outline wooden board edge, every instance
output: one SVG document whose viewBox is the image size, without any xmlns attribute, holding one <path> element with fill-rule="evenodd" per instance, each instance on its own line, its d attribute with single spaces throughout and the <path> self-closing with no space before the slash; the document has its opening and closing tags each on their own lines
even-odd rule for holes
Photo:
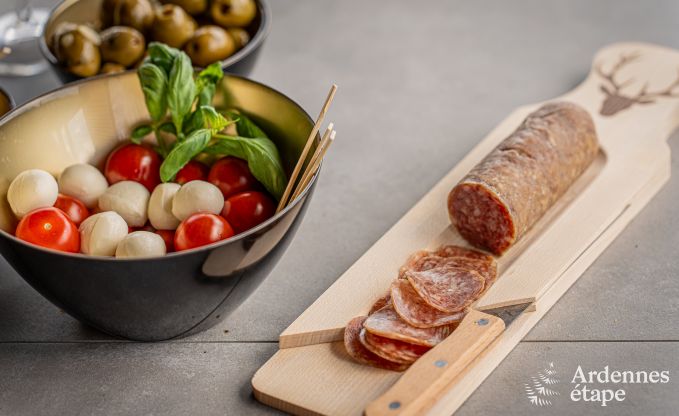
<svg viewBox="0 0 679 416">
<path fill-rule="evenodd" d="M 259 369 L 252 378 L 251 385 L 255 399 L 261 403 L 268 406 L 282 411 L 288 413 L 301 416 L 323 416 L 322 414 L 308 410 L 308 409 L 289 403 L 269 395 L 257 388 L 257 381 L 256 381 Z"/>
<path fill-rule="evenodd" d="M 284 349 L 331 342 L 340 341 L 343 339 L 344 327 L 340 327 L 336 328 L 328 328 L 321 331 L 317 331 L 310 335 L 310 333 L 298 333 L 286 334 L 284 331 L 279 337 L 279 348 Z"/>
</svg>

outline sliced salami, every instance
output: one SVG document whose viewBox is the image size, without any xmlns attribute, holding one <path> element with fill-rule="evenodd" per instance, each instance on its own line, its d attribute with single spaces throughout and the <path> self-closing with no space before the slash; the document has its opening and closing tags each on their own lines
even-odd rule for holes
<svg viewBox="0 0 679 416">
<path fill-rule="evenodd" d="M 388 305 L 368 317 L 364 323 L 364 328 L 370 333 L 387 338 L 403 341 L 408 343 L 430 347 L 435 346 L 444 339 L 456 328 L 456 324 L 442 326 L 430 328 L 417 328 L 410 325 L 401 319 L 392 306 Z"/>
<path fill-rule="evenodd" d="M 404 279 L 406 271 L 422 271 L 444 265 L 465 268 L 478 272 L 484 279 L 486 288 L 490 287 L 497 277 L 497 263 L 493 257 L 479 251 L 452 245 L 445 245 L 432 252 L 422 250 L 411 255 L 399 272 L 399 278 Z"/>
<path fill-rule="evenodd" d="M 387 360 L 404 364 L 411 364 L 428 351 L 430 347 L 408 343 L 383 337 L 371 333 L 363 329 L 360 334 L 360 340 L 367 349 L 377 355 Z"/>
<path fill-rule="evenodd" d="M 463 237 L 473 245 L 490 251 L 498 255 L 503 253 L 525 234 L 566 191 L 594 160 L 599 148 L 595 127 L 591 117 L 585 109 L 573 103 L 560 102 L 546 104 L 528 116 L 519 127 L 465 176 L 451 191 L 448 198 L 448 209 L 451 221 Z"/>
<path fill-rule="evenodd" d="M 403 371 L 408 368 L 408 364 L 394 362 L 383 358 L 375 354 L 366 348 L 361 341 L 361 332 L 363 329 L 363 325 L 366 318 L 364 315 L 353 319 L 346 325 L 344 336 L 344 343 L 347 353 L 355 360 L 360 363 L 383 369 L 394 371 Z"/>
<path fill-rule="evenodd" d="M 381 309 L 391 303 L 390 294 L 390 292 L 386 293 L 386 294 L 379 298 L 375 301 L 370 309 L 368 314 L 370 315 L 380 309 Z"/>
<path fill-rule="evenodd" d="M 463 310 L 473 302 L 480 295 L 484 288 L 484 278 L 478 273 L 472 270 L 448 265 L 443 265 L 428 270 L 407 272 L 406 277 L 415 290 L 426 303 L 439 310 L 448 313 L 455 313 Z"/>
<path fill-rule="evenodd" d="M 394 309 L 402 320 L 408 324 L 420 328 L 430 328 L 444 325 L 457 324 L 463 319 L 466 314 L 465 310 L 451 314 L 440 311 L 426 303 L 414 289 L 408 280 L 398 279 L 392 283 L 391 293 L 391 297 Z"/>
</svg>

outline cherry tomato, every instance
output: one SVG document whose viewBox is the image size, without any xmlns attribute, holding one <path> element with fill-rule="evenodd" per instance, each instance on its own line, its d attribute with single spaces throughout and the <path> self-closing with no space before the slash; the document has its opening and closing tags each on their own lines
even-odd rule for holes
<svg viewBox="0 0 679 416">
<path fill-rule="evenodd" d="M 168 253 L 174 251 L 174 243 L 175 231 L 173 230 L 155 230 L 154 232 L 162 237 L 164 241 L 166 246 L 166 250 Z"/>
<path fill-rule="evenodd" d="M 181 222 L 175 233 L 174 240 L 174 246 L 176 251 L 181 251 L 202 246 L 228 238 L 234 235 L 233 229 L 227 221 L 220 216 L 210 213 L 196 213 Z"/>
<path fill-rule="evenodd" d="M 230 224 L 236 233 L 241 233 L 263 222 L 274 215 L 276 206 L 273 200 L 264 193 L 256 191 L 250 191 L 237 194 L 230 197 L 225 201 L 221 214 Z"/>
<path fill-rule="evenodd" d="M 104 175 L 111 184 L 126 180 L 136 181 L 142 184 L 151 192 L 160 182 L 159 170 L 161 162 L 160 156 L 152 149 L 146 146 L 129 143 L 117 148 L 110 153 L 107 159 L 104 171 Z"/>
<path fill-rule="evenodd" d="M 181 185 L 188 182 L 195 180 L 201 180 L 205 181 L 208 177 L 209 169 L 206 165 L 198 161 L 192 160 L 185 165 L 176 175 L 175 182 Z"/>
<path fill-rule="evenodd" d="M 233 157 L 226 157 L 219 160 L 212 165 L 208 177 L 208 181 L 218 187 L 226 198 L 237 193 L 258 189 L 258 182 L 251 173 L 248 167 L 247 162 L 241 159 Z"/>
<path fill-rule="evenodd" d="M 80 223 L 89 216 L 89 212 L 84 203 L 77 199 L 67 195 L 59 194 L 54 206 L 55 207 L 63 211 L 76 226 L 79 226 Z"/>
<path fill-rule="evenodd" d="M 77 228 L 74 223 L 70 220 L 67 214 L 57 208 L 51 207 L 40 208 L 30 212 L 22 218 L 17 227 L 16 232 L 16 236 L 25 241 L 44 247 L 56 250 L 75 253 L 79 252 L 80 248 L 80 236 Z"/>
</svg>

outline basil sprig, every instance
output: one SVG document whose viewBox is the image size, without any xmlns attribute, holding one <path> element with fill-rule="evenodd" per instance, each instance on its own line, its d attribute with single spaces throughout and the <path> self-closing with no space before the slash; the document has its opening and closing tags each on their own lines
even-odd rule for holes
<svg viewBox="0 0 679 416">
<path fill-rule="evenodd" d="M 157 143 L 156 150 L 165 158 L 159 170 L 162 182 L 171 181 L 180 169 L 200 153 L 236 157 L 246 160 L 252 173 L 276 199 L 280 199 L 287 181 L 277 148 L 264 131 L 245 115 L 234 110 L 226 112 L 228 119 L 211 105 L 217 85 L 224 75 L 220 63 L 214 63 L 195 75 L 189 58 L 186 53 L 153 41 L 148 48 L 148 56 L 138 70 L 138 75 L 152 122 L 136 126 L 132 132 L 130 140 L 139 144 L 147 134 L 155 133 Z M 228 125 L 236 123 L 237 136 L 220 134 Z M 167 136 L 174 136 L 174 140 L 166 141 Z"/>
</svg>

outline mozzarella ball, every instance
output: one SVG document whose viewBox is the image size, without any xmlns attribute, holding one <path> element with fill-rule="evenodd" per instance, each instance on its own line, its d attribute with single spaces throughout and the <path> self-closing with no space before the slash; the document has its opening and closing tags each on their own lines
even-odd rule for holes
<svg viewBox="0 0 679 416">
<path fill-rule="evenodd" d="M 172 207 L 172 213 L 181 221 L 198 212 L 206 212 L 215 214 L 219 214 L 223 208 L 224 204 L 224 198 L 219 188 L 209 182 L 198 180 L 194 180 L 183 185 L 175 195 Z"/>
<path fill-rule="evenodd" d="M 161 230 L 173 230 L 177 228 L 180 222 L 172 212 L 173 200 L 175 195 L 181 187 L 178 183 L 163 183 L 155 187 L 150 197 L 148 208 L 148 217 L 151 224 L 154 228 Z"/>
<path fill-rule="evenodd" d="M 34 209 L 54 206 L 59 192 L 57 183 L 53 176 L 44 170 L 36 169 L 31 169 L 22 172 L 12 181 L 8 189 L 7 198 L 10 206 L 13 212 L 18 218 L 22 218 L 26 214 Z"/>
<path fill-rule="evenodd" d="M 146 231 L 137 231 L 126 235 L 118 245 L 115 254 L 116 257 L 121 258 L 144 257 L 162 256 L 166 254 L 166 246 L 164 240 L 160 235 Z"/>
<path fill-rule="evenodd" d="M 147 213 L 150 194 L 144 185 L 134 181 L 122 181 L 116 183 L 108 188 L 99 198 L 99 208 L 103 211 L 114 211 L 120 215 L 127 223 L 131 227 L 140 227 L 145 225 L 147 220 Z"/>
<path fill-rule="evenodd" d="M 81 252 L 85 254 L 105 256 L 113 256 L 119 244 L 128 233 L 128 227 L 126 222 L 117 212 L 107 211 L 90 216 L 82 222 L 79 228 L 81 243 Z"/>
<path fill-rule="evenodd" d="M 62 194 L 76 198 L 85 204 L 87 208 L 96 208 L 99 197 L 105 192 L 108 187 L 107 181 L 103 174 L 95 167 L 88 164 L 83 163 L 81 164 L 75 164 L 68 167 L 61 173 L 58 180 L 59 190 Z"/>
</svg>

